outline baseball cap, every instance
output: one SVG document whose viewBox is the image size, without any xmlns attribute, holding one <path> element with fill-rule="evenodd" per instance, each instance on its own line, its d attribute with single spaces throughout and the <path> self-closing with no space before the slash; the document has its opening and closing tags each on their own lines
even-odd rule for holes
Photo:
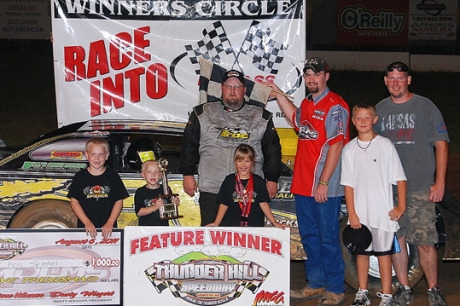
<svg viewBox="0 0 460 306">
<path fill-rule="evenodd" d="M 305 73 L 307 69 L 309 69 L 313 70 L 313 72 L 317 73 L 321 71 L 329 72 L 330 70 L 330 68 L 326 61 L 321 58 L 317 57 L 312 57 L 314 58 L 307 59 L 304 64 L 304 67 L 303 72 Z"/>
<path fill-rule="evenodd" d="M 353 229 L 350 225 L 347 225 L 343 231 L 342 236 L 342 240 L 345 246 L 349 251 L 352 254 L 364 252 L 370 245 L 372 241 L 372 236 L 370 231 L 367 226 L 361 224 L 361 228 L 357 229 Z"/>
<path fill-rule="evenodd" d="M 235 70 L 230 70 L 226 72 L 223 79 L 223 83 L 229 79 L 230 78 L 234 77 L 238 79 L 244 86 L 245 84 L 245 78 L 242 72 Z"/>
<path fill-rule="evenodd" d="M 399 61 L 395 62 L 394 62 L 389 65 L 388 65 L 386 70 L 387 72 L 391 72 L 396 70 L 402 72 L 407 72 L 408 75 L 410 71 L 410 70 L 408 66 L 404 63 Z"/>
</svg>

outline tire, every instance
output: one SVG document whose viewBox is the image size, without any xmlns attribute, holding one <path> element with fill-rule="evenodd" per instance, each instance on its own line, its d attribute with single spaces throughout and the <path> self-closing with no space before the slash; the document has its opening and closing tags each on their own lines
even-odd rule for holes
<svg viewBox="0 0 460 306">
<path fill-rule="evenodd" d="M 407 246 L 409 255 L 408 262 L 409 269 L 408 272 L 409 283 L 410 287 L 414 287 L 421 279 L 424 275 L 420 264 L 418 251 L 416 246 L 408 243 Z M 359 287 L 357 272 L 356 256 L 349 253 L 347 248 L 341 243 L 342 252 L 345 264 L 345 281 L 349 286 L 358 291 Z M 375 256 L 371 256 L 370 261 L 370 266 L 368 276 L 368 288 L 369 292 L 374 293 L 381 291 L 381 280 L 379 276 L 378 261 Z M 391 286 L 393 294 L 395 293 L 399 286 L 399 282 L 393 269 L 392 274 L 392 286 Z M 347 224 L 348 218 L 343 218 L 341 221 L 341 234 Z"/>
<path fill-rule="evenodd" d="M 24 228 L 47 229 L 60 228 L 58 229 L 71 228 L 76 228 L 77 219 L 72 210 L 69 202 L 54 200 L 43 200 L 41 201 L 31 202 L 21 207 L 13 216 L 7 228 Z"/>
</svg>

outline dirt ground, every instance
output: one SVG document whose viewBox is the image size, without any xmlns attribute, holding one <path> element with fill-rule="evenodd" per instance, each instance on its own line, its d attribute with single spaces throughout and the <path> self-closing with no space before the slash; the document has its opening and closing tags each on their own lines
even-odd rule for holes
<svg viewBox="0 0 460 306">
<path fill-rule="evenodd" d="M 460 261 L 444 261 L 441 259 L 445 248 L 441 245 L 438 249 L 439 267 L 438 287 L 443 293 L 448 306 L 453 306 L 460 305 Z M 458 185 L 460 182 L 460 154 L 449 154 L 448 167 L 446 186 L 446 191 L 449 192 L 460 200 L 460 189 Z M 303 287 L 306 283 L 303 261 L 291 261 L 290 278 L 291 289 L 295 289 Z M 415 299 L 410 305 L 415 306 L 428 306 L 427 292 L 427 284 L 423 277 L 422 280 L 413 288 Z M 345 301 L 342 305 L 351 305 L 355 295 L 356 291 L 346 284 Z M 290 301 L 291 306 L 317 306 L 317 299 L 313 299 L 306 301 Z M 371 296 L 371 305 L 378 305 L 380 299 L 376 296 Z"/>
<path fill-rule="evenodd" d="M 460 305 L 460 261 L 442 261 L 441 258 L 444 250 L 443 246 L 438 248 L 439 264 L 439 269 L 438 288 L 442 291 L 448 306 L 453 306 Z M 303 261 L 291 261 L 291 273 L 290 277 L 291 283 L 291 289 L 295 289 L 303 287 L 306 283 L 303 265 Z M 427 287 L 424 277 L 413 289 L 414 291 L 415 301 L 409 305 L 416 306 L 428 306 Z M 347 285 L 346 284 L 345 297 L 345 302 L 341 305 L 351 305 L 352 302 L 355 296 L 356 291 Z M 290 301 L 291 306 L 317 306 L 317 299 L 313 299 L 306 301 Z M 371 301 L 371 305 L 378 305 L 380 299 L 376 296 L 370 296 Z"/>
</svg>

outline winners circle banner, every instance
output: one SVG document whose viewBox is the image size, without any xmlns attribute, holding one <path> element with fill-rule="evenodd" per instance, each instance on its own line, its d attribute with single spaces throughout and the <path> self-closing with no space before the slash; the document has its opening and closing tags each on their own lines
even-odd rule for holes
<svg viewBox="0 0 460 306">
<path fill-rule="evenodd" d="M 246 228 L 204 227 L 200 228 L 166 227 L 125 227 L 124 305 L 152 305 L 152 301 L 160 305 L 227 305 L 280 306 L 289 305 L 290 260 L 289 247 L 289 231 L 275 228 Z"/>
<path fill-rule="evenodd" d="M 238 1 L 176 1 L 141 1 L 53 0 L 52 5 L 52 27 L 58 126 L 91 119 L 141 119 L 186 122 L 193 107 L 199 104 L 199 94 L 200 58 L 226 68 L 240 70 L 250 79 L 256 81 L 274 82 L 286 93 L 294 96 L 296 101 L 301 101 L 305 94 L 304 86 L 300 86 L 302 79 L 302 63 L 306 56 L 304 5 L 302 0 Z M 276 127 L 289 127 L 275 102 L 269 102 L 266 107 L 274 114 Z"/>
</svg>

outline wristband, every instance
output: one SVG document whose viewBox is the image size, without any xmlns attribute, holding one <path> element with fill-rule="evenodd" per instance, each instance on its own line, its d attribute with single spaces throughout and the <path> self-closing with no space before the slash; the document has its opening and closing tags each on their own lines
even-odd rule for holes
<svg viewBox="0 0 460 306">
<path fill-rule="evenodd" d="M 319 181 L 319 184 L 326 186 L 329 186 L 329 182 Z"/>
</svg>

